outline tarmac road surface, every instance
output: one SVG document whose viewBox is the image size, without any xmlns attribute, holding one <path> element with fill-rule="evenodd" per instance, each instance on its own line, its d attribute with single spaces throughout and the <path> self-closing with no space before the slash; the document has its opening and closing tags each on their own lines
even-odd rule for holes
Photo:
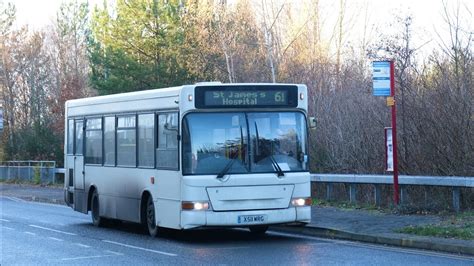
<svg viewBox="0 0 474 266">
<path fill-rule="evenodd" d="M 152 238 L 145 234 L 139 225 L 130 223 L 122 223 L 106 228 L 97 228 L 91 225 L 90 216 L 75 212 L 70 208 L 60 205 L 24 201 L 18 198 L 2 196 L 0 200 L 0 219 L 1 223 L 0 260 L 1 265 L 57 265 L 72 264 L 143 265 L 148 264 L 171 265 L 218 265 L 385 265 L 474 265 L 474 257 L 382 246 L 346 241 L 325 239 L 270 231 L 264 236 L 256 237 L 244 229 L 213 229 L 186 231 L 161 230 L 158 238 Z"/>
</svg>

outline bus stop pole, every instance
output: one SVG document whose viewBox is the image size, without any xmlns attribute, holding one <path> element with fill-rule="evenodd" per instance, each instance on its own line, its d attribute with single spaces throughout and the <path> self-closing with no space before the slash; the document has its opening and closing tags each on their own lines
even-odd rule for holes
<svg viewBox="0 0 474 266">
<path fill-rule="evenodd" d="M 398 176 L 398 172 L 397 139 L 396 114 L 396 101 L 394 100 L 394 104 L 391 107 L 391 124 L 392 128 L 393 152 L 393 165 L 394 167 L 393 172 L 394 194 L 394 201 L 396 207 L 399 203 L 399 191 Z M 390 83 L 390 96 L 395 99 L 395 77 L 394 64 L 394 60 L 390 60 L 390 78 L 391 76 Z"/>
</svg>

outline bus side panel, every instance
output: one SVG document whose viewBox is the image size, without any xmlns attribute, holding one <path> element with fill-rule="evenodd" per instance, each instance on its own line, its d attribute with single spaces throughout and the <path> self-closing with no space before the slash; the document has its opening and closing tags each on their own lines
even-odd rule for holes
<svg viewBox="0 0 474 266">
<path fill-rule="evenodd" d="M 181 195 L 181 176 L 179 171 L 167 170 L 158 170 L 155 184 L 151 188 L 152 194 L 155 201 L 155 208 L 157 220 L 157 225 L 164 227 L 178 229 L 180 228 Z"/>
<path fill-rule="evenodd" d="M 78 189 L 74 189 L 74 210 L 80 212 L 87 214 L 88 210 L 87 209 L 87 193 L 83 190 Z"/>
<path fill-rule="evenodd" d="M 143 187 L 146 180 L 149 180 L 149 176 L 153 175 L 154 169 L 139 169 L 132 167 L 111 167 L 91 165 L 85 165 L 86 176 L 85 181 L 86 188 L 94 185 L 97 189 L 99 196 L 100 215 L 109 218 L 117 219 L 134 222 L 139 222 L 140 202 L 141 193 L 139 187 Z"/>
</svg>

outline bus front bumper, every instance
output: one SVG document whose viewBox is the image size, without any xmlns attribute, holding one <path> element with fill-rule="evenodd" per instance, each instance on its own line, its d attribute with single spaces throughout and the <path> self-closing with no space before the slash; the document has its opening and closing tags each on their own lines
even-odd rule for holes
<svg viewBox="0 0 474 266">
<path fill-rule="evenodd" d="M 209 227 L 218 226 L 241 227 L 247 227 L 252 225 L 273 224 L 280 224 L 298 222 L 309 223 L 311 218 L 311 209 L 310 205 L 305 207 L 291 207 L 286 209 L 266 210 L 238 211 L 224 211 L 220 212 L 208 211 L 181 211 L 181 229 L 188 229 L 209 226 Z M 254 219 L 258 221 L 251 221 Z"/>
</svg>

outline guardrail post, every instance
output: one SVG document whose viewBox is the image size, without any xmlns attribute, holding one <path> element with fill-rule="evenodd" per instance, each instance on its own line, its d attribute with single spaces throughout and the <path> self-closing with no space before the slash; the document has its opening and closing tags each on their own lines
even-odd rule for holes
<svg viewBox="0 0 474 266">
<path fill-rule="evenodd" d="M 381 204 L 381 186 L 376 184 L 375 186 L 374 184 L 374 196 L 375 204 L 376 206 L 380 206 Z"/>
<path fill-rule="evenodd" d="M 452 195 L 453 203 L 453 209 L 456 211 L 454 212 L 459 212 L 460 210 L 460 188 L 458 187 L 453 187 Z"/>
<path fill-rule="evenodd" d="M 28 176 L 30 177 L 28 177 L 30 181 L 33 180 L 32 176 L 32 172 L 31 174 L 32 170 L 31 161 L 28 161 Z"/>
<path fill-rule="evenodd" d="M 350 184 L 349 185 L 349 198 L 351 203 L 356 203 L 356 184 L 352 183 Z"/>
<path fill-rule="evenodd" d="M 400 204 L 402 204 L 406 203 L 408 198 L 407 191 L 407 187 L 405 186 L 400 186 Z"/>
<path fill-rule="evenodd" d="M 329 201 L 331 200 L 333 189 L 333 184 L 331 183 L 327 183 L 326 190 L 326 200 Z"/>
</svg>

